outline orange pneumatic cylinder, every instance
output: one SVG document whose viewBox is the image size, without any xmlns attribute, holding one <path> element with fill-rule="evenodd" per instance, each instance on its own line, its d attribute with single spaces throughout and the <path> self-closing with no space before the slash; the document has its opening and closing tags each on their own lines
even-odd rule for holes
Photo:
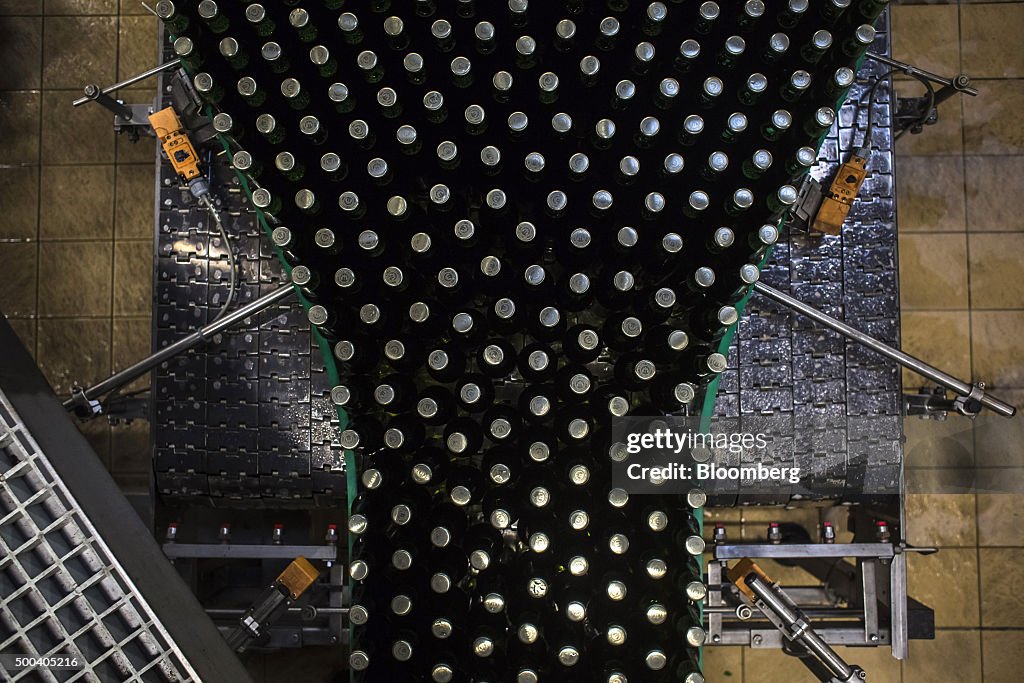
<svg viewBox="0 0 1024 683">
<path fill-rule="evenodd" d="M 176 172 L 186 181 L 190 181 L 200 176 L 199 162 L 196 152 L 177 115 L 172 107 L 168 107 L 149 116 L 149 120 L 167 156 Z"/>
</svg>

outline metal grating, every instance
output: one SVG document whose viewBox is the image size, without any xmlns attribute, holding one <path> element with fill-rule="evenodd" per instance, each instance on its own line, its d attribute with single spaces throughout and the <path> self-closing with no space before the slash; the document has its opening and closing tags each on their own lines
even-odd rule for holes
<svg viewBox="0 0 1024 683">
<path fill-rule="evenodd" d="M 76 657 L 81 668 L 64 670 L 12 669 L 5 672 L 10 681 L 79 681 L 186 682 L 200 679 L 85 514 L 19 417 L 5 394 L 0 390 L 0 556 L 0 652 L 19 655 Z"/>
</svg>

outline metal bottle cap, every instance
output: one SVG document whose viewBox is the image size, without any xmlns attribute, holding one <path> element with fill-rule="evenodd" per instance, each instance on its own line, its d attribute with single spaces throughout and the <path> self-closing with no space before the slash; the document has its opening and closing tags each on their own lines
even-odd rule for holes
<svg viewBox="0 0 1024 683">
<path fill-rule="evenodd" d="M 411 52 L 406 55 L 403 59 L 403 66 L 408 73 L 414 74 L 422 71 L 424 64 L 423 58 L 419 53 Z"/>
<path fill-rule="evenodd" d="M 830 107 L 821 107 L 815 111 L 815 121 L 819 126 L 826 127 L 830 127 L 835 122 L 836 116 L 836 112 Z"/>
<path fill-rule="evenodd" d="M 734 35 L 727 38 L 725 42 L 725 50 L 731 55 L 735 57 L 736 56 L 742 55 L 746 48 L 746 41 L 740 36 Z"/>
<path fill-rule="evenodd" d="M 634 54 L 637 60 L 643 63 L 648 63 L 652 61 L 655 55 L 655 49 L 654 45 L 646 41 L 638 43 L 634 50 Z"/>
<path fill-rule="evenodd" d="M 635 317 L 631 316 L 623 319 L 620 325 L 620 330 L 625 337 L 632 339 L 639 337 L 643 330 L 643 326 L 640 320 Z"/>
<path fill-rule="evenodd" d="M 620 533 L 610 535 L 608 542 L 608 546 L 612 553 L 618 555 L 625 554 L 628 550 L 630 544 L 627 536 Z"/>
<path fill-rule="evenodd" d="M 659 510 L 655 510 L 648 514 L 646 521 L 648 528 L 653 531 L 658 532 L 664 531 L 669 526 L 669 519 L 666 512 Z"/>
<path fill-rule="evenodd" d="M 436 664 L 431 671 L 431 680 L 435 683 L 450 683 L 454 677 L 454 672 L 452 668 L 446 664 Z M 437 636 L 435 630 L 435 637 L 443 638 L 448 636 Z"/>
<path fill-rule="evenodd" d="M 682 57 L 692 60 L 699 56 L 701 49 L 700 43 L 696 40 L 692 39 L 685 39 L 680 45 L 679 52 Z"/>
<path fill-rule="evenodd" d="M 578 601 L 571 601 L 566 606 L 566 617 L 571 621 L 577 623 L 583 621 L 586 617 L 586 606 L 582 603 Z"/>
<path fill-rule="evenodd" d="M 401 662 L 409 661 L 412 657 L 413 651 L 412 645 L 408 641 L 402 640 L 398 640 L 393 643 L 391 651 L 394 659 Z"/>
<path fill-rule="evenodd" d="M 511 89 L 513 82 L 513 76 L 507 71 L 502 70 L 495 73 L 492 79 L 492 84 L 494 88 L 500 92 L 506 92 Z"/>
<path fill-rule="evenodd" d="M 544 169 L 545 165 L 545 159 L 542 154 L 535 152 L 529 152 L 524 159 L 524 164 L 527 170 L 533 173 L 538 173 Z"/>
<path fill-rule="evenodd" d="M 272 202 L 273 198 L 269 190 L 265 188 L 259 188 L 252 192 L 252 202 L 257 208 L 264 209 L 268 208 Z"/>
<path fill-rule="evenodd" d="M 556 25 L 555 31 L 558 38 L 565 40 L 571 39 L 576 33 L 576 26 L 574 22 L 568 19 L 561 19 Z"/>
<path fill-rule="evenodd" d="M 364 625 L 368 622 L 370 614 L 367 608 L 363 605 L 355 604 L 350 608 L 349 617 L 350 622 L 356 625 Z"/>
<path fill-rule="evenodd" d="M 579 152 L 572 154 L 569 160 L 569 167 L 571 172 L 577 174 L 584 174 L 589 168 L 590 162 L 589 158 L 586 154 Z"/>
<path fill-rule="evenodd" d="M 528 122 L 528 118 L 526 114 L 522 112 L 513 112 L 508 118 L 508 128 L 514 132 L 520 132 L 526 129 Z"/>
<path fill-rule="evenodd" d="M 572 127 L 572 118 L 567 113 L 561 112 L 556 114 L 552 117 L 551 122 L 552 128 L 559 133 L 567 133 Z"/>
<path fill-rule="evenodd" d="M 370 661 L 370 657 L 365 651 L 359 650 L 354 650 L 349 656 L 349 664 L 351 669 L 357 671 L 364 671 L 369 667 Z"/>
<path fill-rule="evenodd" d="M 473 319 L 471 315 L 465 312 L 460 312 L 453 317 L 452 326 L 455 331 L 461 334 L 465 334 L 471 331 L 474 325 Z"/>
<path fill-rule="evenodd" d="M 434 573 L 430 579 L 430 585 L 431 589 L 434 593 L 441 594 L 447 593 L 450 589 L 452 585 L 452 581 L 448 575 L 443 573 Z"/>
<path fill-rule="evenodd" d="M 577 577 L 586 575 L 589 570 L 589 562 L 586 557 L 579 555 L 571 557 L 568 563 L 570 574 Z"/>
<path fill-rule="evenodd" d="M 494 210 L 500 210 L 507 204 L 507 195 L 503 190 L 496 188 L 487 192 L 485 199 L 488 207 Z"/>
<path fill-rule="evenodd" d="M 666 562 L 659 558 L 655 558 L 648 561 L 645 566 L 645 571 L 648 577 L 654 580 L 660 580 L 668 573 L 668 567 Z"/>
<path fill-rule="evenodd" d="M 646 210 L 652 213 L 658 213 L 664 210 L 666 203 L 665 196 L 658 192 L 652 192 L 645 196 L 644 204 Z"/>
<path fill-rule="evenodd" d="M 493 653 L 495 648 L 494 643 L 490 638 L 484 637 L 477 637 L 472 644 L 472 651 L 477 657 L 484 658 L 490 657 Z"/>
<path fill-rule="evenodd" d="M 538 85 L 542 91 L 550 93 L 558 89 L 559 81 L 558 76 L 552 72 L 544 72 L 538 79 Z"/>
<path fill-rule="evenodd" d="M 724 355 L 718 352 L 710 354 L 707 358 L 707 365 L 710 370 L 715 373 L 719 373 L 724 372 L 727 366 L 727 361 Z"/>
<path fill-rule="evenodd" d="M 665 623 L 668 618 L 668 610 L 666 606 L 660 603 L 653 603 L 646 608 L 645 613 L 646 620 L 653 625 L 659 625 Z"/>
<path fill-rule="evenodd" d="M 630 100 L 635 96 L 636 90 L 635 84 L 629 80 L 620 80 L 615 87 L 615 94 L 618 99 L 623 100 Z"/>
<path fill-rule="evenodd" d="M 702 554 L 705 549 L 705 542 L 699 535 L 689 535 L 684 542 L 685 549 L 690 555 L 697 556 Z"/>
<path fill-rule="evenodd" d="M 392 565 L 395 569 L 403 571 L 408 570 L 413 565 L 413 560 L 411 555 L 408 550 L 402 549 L 398 549 L 392 555 Z M 407 610 L 411 607 L 411 601 L 405 596 L 395 596 L 401 606 Z M 396 614 L 404 614 L 405 612 L 396 611 Z M 405 601 L 399 600 L 401 598 L 405 598 Z M 396 603 L 393 600 L 392 605 Z"/>
<path fill-rule="evenodd" d="M 832 45 L 833 39 L 832 35 L 828 30 L 822 29 L 815 32 L 812 37 L 812 43 L 814 47 L 820 50 L 827 50 Z"/>
<path fill-rule="evenodd" d="M 437 39 L 446 39 L 451 35 L 452 31 L 451 25 L 447 20 L 441 19 L 434 22 L 431 26 L 431 34 Z"/>
<path fill-rule="evenodd" d="M 580 652 L 575 647 L 569 646 L 564 646 L 557 652 L 557 658 L 560 664 L 567 667 L 575 666 L 580 661 Z"/>
<path fill-rule="evenodd" d="M 686 639 L 688 644 L 692 647 L 701 647 L 704 643 L 706 639 L 706 633 L 704 629 L 699 626 L 693 626 L 686 630 Z"/>
<path fill-rule="evenodd" d="M 525 35 L 518 38 L 515 43 L 516 51 L 523 56 L 529 56 L 535 53 L 536 47 L 536 40 L 530 36 Z"/>
<path fill-rule="evenodd" d="M 754 199 L 752 191 L 746 188 L 738 188 L 733 194 L 732 201 L 735 206 L 740 209 L 748 209 L 753 205 Z"/>
<path fill-rule="evenodd" d="M 639 360 L 634 366 L 634 374 L 636 378 L 642 381 L 649 381 L 655 376 L 656 372 L 655 364 L 649 360 Z"/>
<path fill-rule="evenodd" d="M 451 71 L 455 76 L 464 77 L 470 73 L 472 66 L 471 61 L 467 58 L 463 56 L 458 56 L 451 61 L 450 66 Z"/>
<path fill-rule="evenodd" d="M 710 199 L 707 193 L 700 190 L 696 190 L 689 195 L 688 202 L 690 207 L 696 211 L 702 211 L 707 209 L 710 204 Z"/>
<path fill-rule="evenodd" d="M 660 650 L 650 650 L 645 656 L 644 660 L 647 668 L 654 671 L 658 671 L 664 668 L 667 664 L 668 659 L 665 653 Z"/>
<path fill-rule="evenodd" d="M 535 462 L 546 462 L 550 456 L 550 447 L 545 442 L 532 442 L 528 449 L 528 454 L 531 460 Z"/>
<path fill-rule="evenodd" d="M 582 58 L 579 64 L 580 71 L 584 76 L 591 77 L 596 75 L 600 69 L 600 61 L 596 56 L 588 55 Z"/>
<path fill-rule="evenodd" d="M 369 575 L 369 566 L 364 560 L 354 560 L 349 567 L 349 574 L 352 579 L 358 581 L 364 580 Z"/>
<path fill-rule="evenodd" d="M 602 118 L 595 123 L 595 133 L 601 140 L 609 140 L 616 134 L 616 125 L 613 120 L 606 118 Z"/>
<path fill-rule="evenodd" d="M 606 593 L 609 598 L 614 601 L 621 601 L 625 599 L 627 592 L 626 585 L 622 582 L 617 580 L 611 580 L 606 586 Z"/>
<path fill-rule="evenodd" d="M 875 28 L 869 24 L 862 24 L 855 30 L 855 39 L 862 45 L 870 45 L 874 40 L 876 33 Z"/>
<path fill-rule="evenodd" d="M 685 591 L 689 599 L 695 602 L 700 602 L 704 600 L 707 595 L 707 586 L 699 581 L 694 581 L 687 584 Z"/>
</svg>

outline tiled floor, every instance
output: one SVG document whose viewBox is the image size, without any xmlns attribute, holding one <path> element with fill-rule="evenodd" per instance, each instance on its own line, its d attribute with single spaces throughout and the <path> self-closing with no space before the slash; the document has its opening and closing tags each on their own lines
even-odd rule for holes
<svg viewBox="0 0 1024 683">
<path fill-rule="evenodd" d="M 94 105 L 72 110 L 70 103 L 88 81 L 103 85 L 149 67 L 155 58 L 155 21 L 136 0 L 0 0 L 0 268 L 8 278 L 0 305 L 60 393 L 74 382 L 93 382 L 148 351 L 154 170 L 152 146 L 114 138 L 107 113 Z M 966 2 L 962 4 L 903 4 L 893 8 L 895 56 L 941 74 L 969 73 L 982 95 L 951 100 L 942 105 L 939 124 L 899 142 L 897 161 L 904 347 L 960 376 L 983 380 L 998 394 L 1024 406 L 1024 279 L 1018 274 L 1024 251 L 1024 127 L 1018 123 L 1024 100 L 1024 2 Z M 936 608 L 937 640 L 912 642 L 910 659 L 901 666 L 880 649 L 843 652 L 866 668 L 872 681 L 913 683 L 948 679 L 1002 683 L 1021 679 L 1016 655 L 1024 646 L 1024 495 L 918 493 L 909 498 L 910 542 L 942 547 L 937 556 L 911 558 L 910 591 Z M 979 467 L 1024 492 L 1024 421 L 985 417 L 976 421 L 908 422 L 907 460 L 911 467 Z M 124 487 L 145 486 L 148 468 L 146 424 L 112 427 L 93 421 L 84 430 Z M 773 651 L 708 650 L 708 680 L 760 683 L 809 680 L 795 662 Z M 761 535 L 766 517 L 762 511 L 745 512 L 744 533 Z M 152 93 L 143 87 L 126 93 L 128 100 L 143 101 Z M 916 94 L 911 82 L 900 84 L 901 92 Z M 907 374 L 908 388 L 921 383 Z"/>
</svg>

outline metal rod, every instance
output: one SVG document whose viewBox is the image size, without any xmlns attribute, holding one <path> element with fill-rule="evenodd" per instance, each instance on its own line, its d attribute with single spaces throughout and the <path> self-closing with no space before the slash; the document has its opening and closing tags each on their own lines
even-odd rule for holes
<svg viewBox="0 0 1024 683">
<path fill-rule="evenodd" d="M 1017 412 L 1015 407 L 986 393 L 978 387 L 969 384 L 919 359 L 893 347 L 842 322 L 807 304 L 761 282 L 757 282 L 752 286 L 755 291 L 805 316 L 874 351 L 895 361 L 904 367 L 965 397 L 975 399 L 984 406 L 1005 417 L 1013 417 Z"/>
<path fill-rule="evenodd" d="M 241 617 L 247 610 L 243 609 L 223 608 L 206 608 L 204 611 L 212 617 Z M 329 607 L 315 607 L 316 616 L 323 615 L 348 615 L 350 608 Z M 286 611 L 292 614 L 301 614 L 305 608 L 299 607 L 289 607 Z"/>
<path fill-rule="evenodd" d="M 206 341 L 211 337 L 231 327 L 241 321 L 292 295 L 295 289 L 291 284 L 287 284 L 241 307 L 185 337 L 171 344 L 81 392 L 86 399 L 95 399 L 142 376 L 161 363 Z M 64 402 L 64 407 L 69 410 L 74 408 L 74 397 Z"/>
<path fill-rule="evenodd" d="M 874 52 L 866 52 L 867 57 L 907 73 L 911 73 L 972 96 L 978 96 L 978 91 L 974 88 L 969 86 L 967 76 L 960 75 L 951 79 L 932 73 L 911 65 Z"/>
<path fill-rule="evenodd" d="M 165 63 L 158 65 L 138 74 L 132 76 L 125 80 L 109 86 L 100 91 L 101 94 L 107 94 L 129 86 L 159 73 L 179 66 L 181 62 L 181 58 L 176 58 Z M 93 100 L 93 97 L 83 96 L 73 101 L 72 104 L 75 108 L 81 106 Z"/>
</svg>

